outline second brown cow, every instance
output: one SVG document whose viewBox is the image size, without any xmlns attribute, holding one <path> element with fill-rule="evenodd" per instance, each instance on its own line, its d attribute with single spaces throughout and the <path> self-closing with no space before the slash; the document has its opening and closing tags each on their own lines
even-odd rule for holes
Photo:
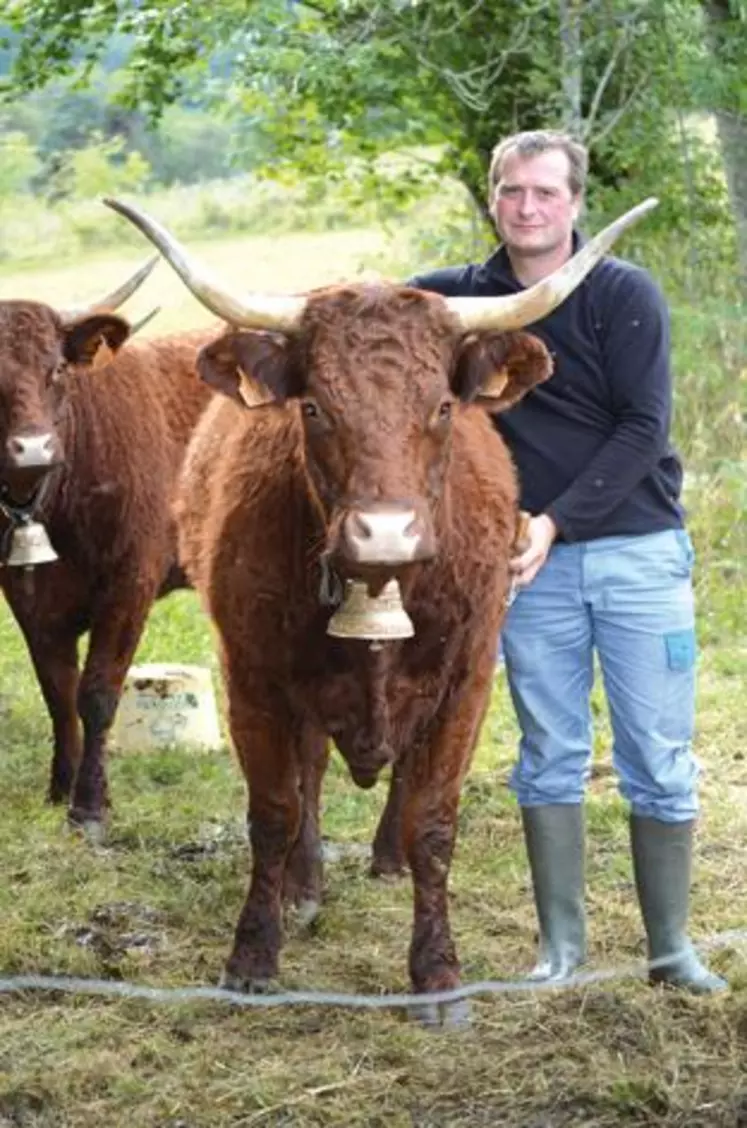
<svg viewBox="0 0 747 1128">
<path fill-rule="evenodd" d="M 70 799 L 70 820 L 98 837 L 107 804 L 105 745 L 126 674 L 155 597 L 183 581 L 176 554 L 176 533 L 171 509 L 174 485 L 189 436 L 211 393 L 194 372 L 198 348 L 215 333 L 203 331 L 150 341 L 128 343 L 129 324 L 110 310 L 133 291 L 131 283 L 88 310 L 63 313 L 38 301 L 0 301 L 0 566 L 0 584 L 25 639 L 53 725 L 54 750 L 48 796 L 54 802 Z M 15 528 L 32 519 L 43 524 L 59 559 L 32 570 L 6 565 Z M 91 636 L 81 674 L 78 663 L 78 641 L 87 630 Z"/>
<path fill-rule="evenodd" d="M 370 787 L 387 764 L 399 767 L 402 844 L 414 886 L 414 920 L 409 959 L 412 986 L 419 994 L 457 986 L 460 970 L 448 920 L 447 883 L 455 840 L 459 795 L 488 703 L 499 628 L 509 589 L 509 559 L 517 521 L 517 486 L 508 454 L 485 413 L 504 410 L 551 373 L 550 357 L 541 341 L 515 329 L 560 303 L 633 216 L 624 217 L 590 244 L 555 277 L 508 299 L 446 301 L 439 296 L 391 286 L 330 288 L 303 298 L 239 299 L 210 283 L 165 230 L 133 208 L 115 205 L 159 246 L 198 297 L 236 326 L 200 352 L 201 378 L 224 394 L 208 407 L 190 446 L 181 483 L 178 518 L 182 559 L 219 632 L 233 741 L 248 783 L 253 875 L 224 975 L 224 984 L 238 990 L 261 989 L 278 972 L 282 893 L 317 905 L 320 898 L 318 803 L 329 738 L 333 739 L 359 786 Z M 396 578 L 414 637 L 386 642 L 330 635 L 335 579 L 374 598 Z M 418 1013 L 426 1021 L 452 1020 L 463 1012 L 424 1001 Z"/>
</svg>

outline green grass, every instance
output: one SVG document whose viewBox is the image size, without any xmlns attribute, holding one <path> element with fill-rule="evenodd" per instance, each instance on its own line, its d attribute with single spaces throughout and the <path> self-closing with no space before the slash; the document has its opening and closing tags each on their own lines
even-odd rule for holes
<svg viewBox="0 0 747 1128">
<path fill-rule="evenodd" d="M 206 1003 L 168 1004 L 57 995 L 0 995 L 0 1127 L 208 1128 L 265 1125 L 558 1128 L 640 1125 L 674 1128 L 736 1128 L 747 1123 L 747 967 L 744 944 L 714 951 L 712 964 L 730 978 L 734 990 L 725 999 L 694 1000 L 629 980 L 556 994 L 499 996 L 476 1003 L 473 1029 L 463 1034 L 430 1035 L 393 1013 L 306 1009 L 243 1011 Z M 76 974 L 162 986 L 214 984 L 227 954 L 247 879 L 243 781 L 229 751 L 114 753 L 109 764 L 114 811 L 107 845 L 95 851 L 65 830 L 64 813 L 42 804 L 50 758 L 49 725 L 20 637 L 5 605 L 0 605 L 0 974 Z M 744 396 L 744 329 L 711 311 L 705 327 L 684 308 L 676 314 L 679 435 L 695 475 L 689 487 L 702 649 L 697 742 L 705 773 L 691 929 L 695 939 L 747 925 L 747 754 L 744 473 L 738 412 Z M 302 935 L 291 924 L 282 959 L 282 986 L 376 993 L 407 989 L 406 956 L 412 910 L 409 883 L 376 883 L 367 878 L 365 853 L 383 800 L 383 788 L 358 792 L 335 757 L 325 785 L 323 831 L 338 858 L 327 866 L 325 910 L 312 934 Z M 499 676 L 473 771 L 464 788 L 457 855 L 452 873 L 452 919 L 466 980 L 520 976 L 533 959 L 535 926 L 517 811 L 506 785 L 517 737 L 505 686 Z M 633 894 L 625 815 L 609 766 L 611 736 L 600 696 L 596 696 L 597 752 L 588 805 L 591 968 L 621 967 L 643 956 L 642 932 Z M 388 274 L 403 249 L 376 231 L 221 241 L 197 249 L 236 285 L 299 289 L 373 268 Z M 179 594 L 156 606 L 135 660 L 196 662 L 216 668 L 211 629 L 192 594 Z M 117 280 L 138 255 L 129 249 L 113 258 L 0 277 L 0 297 L 31 295 L 62 303 L 85 299 Z M 133 304 L 161 303 L 165 310 L 148 332 L 199 322 L 202 314 L 164 266 Z"/>
</svg>

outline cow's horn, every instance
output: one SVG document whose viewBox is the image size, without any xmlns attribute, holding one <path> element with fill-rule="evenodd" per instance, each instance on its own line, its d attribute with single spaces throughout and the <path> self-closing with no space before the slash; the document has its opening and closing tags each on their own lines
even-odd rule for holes
<svg viewBox="0 0 747 1128">
<path fill-rule="evenodd" d="M 130 337 L 131 337 L 138 333 L 154 318 L 160 313 L 161 307 L 156 306 L 146 314 L 135 322 L 131 323 L 130 328 Z"/>
<path fill-rule="evenodd" d="M 604 229 L 586 244 L 561 267 L 543 280 L 516 294 L 497 297 L 454 297 L 446 299 L 449 308 L 459 319 L 465 331 L 496 330 L 516 330 L 545 317 L 564 301 L 580 283 L 608 250 L 620 234 L 657 206 L 657 198 L 649 198 L 627 212 Z"/>
<path fill-rule="evenodd" d="M 197 265 L 187 252 L 167 230 L 141 210 L 114 198 L 105 197 L 103 202 L 133 223 L 159 250 L 197 299 L 220 318 L 238 327 L 292 332 L 298 328 L 306 303 L 304 297 L 250 294 L 246 298 L 231 294 L 220 284 L 210 279 L 206 271 Z"/>
<path fill-rule="evenodd" d="M 81 319 L 88 315 L 105 310 L 115 311 L 132 296 L 150 274 L 158 261 L 158 256 L 152 256 L 133 274 L 121 285 L 111 293 L 83 307 L 69 309 L 58 311 L 63 323 Z"/>
</svg>

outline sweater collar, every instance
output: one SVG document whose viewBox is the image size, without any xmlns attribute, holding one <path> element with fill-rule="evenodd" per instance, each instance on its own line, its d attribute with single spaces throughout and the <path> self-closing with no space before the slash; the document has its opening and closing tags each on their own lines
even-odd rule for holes
<svg viewBox="0 0 747 1128">
<path fill-rule="evenodd" d="M 514 290 L 520 290 L 524 288 L 515 276 L 505 245 L 502 244 L 483 264 L 483 268 L 490 278 L 510 287 Z M 572 251 L 574 255 L 588 241 L 575 227 L 572 234 Z"/>
</svg>

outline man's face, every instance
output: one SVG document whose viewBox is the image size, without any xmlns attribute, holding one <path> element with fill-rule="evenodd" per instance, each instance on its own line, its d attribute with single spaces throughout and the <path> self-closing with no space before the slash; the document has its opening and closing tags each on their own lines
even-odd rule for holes
<svg viewBox="0 0 747 1128">
<path fill-rule="evenodd" d="M 572 229 L 580 208 L 581 197 L 572 193 L 569 182 L 570 166 L 567 155 L 560 149 L 553 149 L 527 158 L 509 150 L 504 158 L 492 205 L 492 213 L 499 235 L 509 250 L 524 256 L 544 255 L 565 247 L 570 251 Z"/>
</svg>

